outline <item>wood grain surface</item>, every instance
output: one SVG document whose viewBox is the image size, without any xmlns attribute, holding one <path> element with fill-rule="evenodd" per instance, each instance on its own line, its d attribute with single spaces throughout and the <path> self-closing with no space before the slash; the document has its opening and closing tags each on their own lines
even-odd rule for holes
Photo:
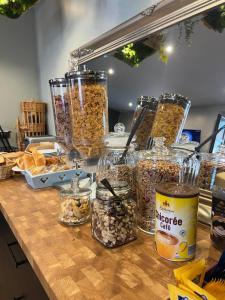
<svg viewBox="0 0 225 300">
<path fill-rule="evenodd" d="M 50 189 L 35 191 L 29 188 L 22 177 L 0 181 L 0 204 L 1 210 L 44 288 L 50 299 L 103 300 L 117 300 L 168 299 L 167 283 L 174 283 L 173 269 L 184 264 L 169 262 L 159 257 L 154 249 L 154 238 L 140 232 L 137 240 L 124 246 L 111 250 L 104 247 L 91 237 L 90 224 L 86 224 L 78 227 L 67 227 L 60 225 L 57 221 L 59 202 L 58 190 Z M 198 224 L 197 258 L 206 257 L 210 267 L 218 259 L 219 253 L 211 244 L 209 236 L 209 227 Z"/>
</svg>

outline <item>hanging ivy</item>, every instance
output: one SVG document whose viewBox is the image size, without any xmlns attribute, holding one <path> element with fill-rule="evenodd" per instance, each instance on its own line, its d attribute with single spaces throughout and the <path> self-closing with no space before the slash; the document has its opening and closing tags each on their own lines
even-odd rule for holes
<svg viewBox="0 0 225 300">
<path fill-rule="evenodd" d="M 203 19 L 204 24 L 210 29 L 212 29 L 217 32 L 222 33 L 225 27 L 225 5 L 222 5 L 212 10 L 207 13 Z"/>
<path fill-rule="evenodd" d="M 14 19 L 19 17 L 25 12 L 33 5 L 39 0 L 0 0 L 0 14 L 8 17 Z"/>
</svg>

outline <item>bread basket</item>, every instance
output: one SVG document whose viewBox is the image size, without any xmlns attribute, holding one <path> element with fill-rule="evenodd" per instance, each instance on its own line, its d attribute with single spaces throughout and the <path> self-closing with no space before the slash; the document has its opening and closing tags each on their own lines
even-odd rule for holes
<svg viewBox="0 0 225 300">
<path fill-rule="evenodd" d="M 16 164 L 16 163 L 12 161 L 7 159 L 6 162 L 6 164 L 1 166 L 0 167 L 0 180 L 3 180 L 8 178 L 11 177 L 12 173 L 12 169 Z"/>
</svg>

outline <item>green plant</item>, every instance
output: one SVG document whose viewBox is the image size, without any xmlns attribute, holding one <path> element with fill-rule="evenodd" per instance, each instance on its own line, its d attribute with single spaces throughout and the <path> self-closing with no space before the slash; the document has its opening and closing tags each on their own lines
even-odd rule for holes
<svg viewBox="0 0 225 300">
<path fill-rule="evenodd" d="M 167 56 L 164 48 L 164 44 L 165 38 L 163 35 L 164 34 L 160 34 L 156 33 L 158 34 L 154 34 L 147 38 L 143 40 L 128 44 L 122 48 L 118 49 L 114 54 L 114 58 L 115 57 L 126 63 L 132 67 L 138 67 L 141 62 L 146 58 L 158 52 L 160 60 L 164 63 L 168 63 L 168 56 Z"/>
<path fill-rule="evenodd" d="M 208 12 L 207 13 L 205 17 L 203 19 L 204 24 L 209 28 L 212 29 L 217 32 L 222 33 L 225 27 L 225 5 L 222 5 Z"/>
<path fill-rule="evenodd" d="M 33 5 L 39 0 L 0 0 L 0 14 L 14 19 L 19 17 L 25 12 Z"/>
</svg>

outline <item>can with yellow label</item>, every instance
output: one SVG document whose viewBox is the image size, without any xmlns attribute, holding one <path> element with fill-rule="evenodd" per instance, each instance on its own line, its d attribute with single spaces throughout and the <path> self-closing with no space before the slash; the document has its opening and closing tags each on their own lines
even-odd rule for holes
<svg viewBox="0 0 225 300">
<path fill-rule="evenodd" d="M 155 215 L 156 219 L 155 224 L 155 241 L 158 254 L 165 259 L 173 261 L 183 261 L 192 259 L 194 257 L 196 249 L 196 238 L 197 222 L 198 200 L 199 190 L 195 187 L 190 185 L 174 183 L 162 183 L 156 187 L 156 208 Z"/>
</svg>

